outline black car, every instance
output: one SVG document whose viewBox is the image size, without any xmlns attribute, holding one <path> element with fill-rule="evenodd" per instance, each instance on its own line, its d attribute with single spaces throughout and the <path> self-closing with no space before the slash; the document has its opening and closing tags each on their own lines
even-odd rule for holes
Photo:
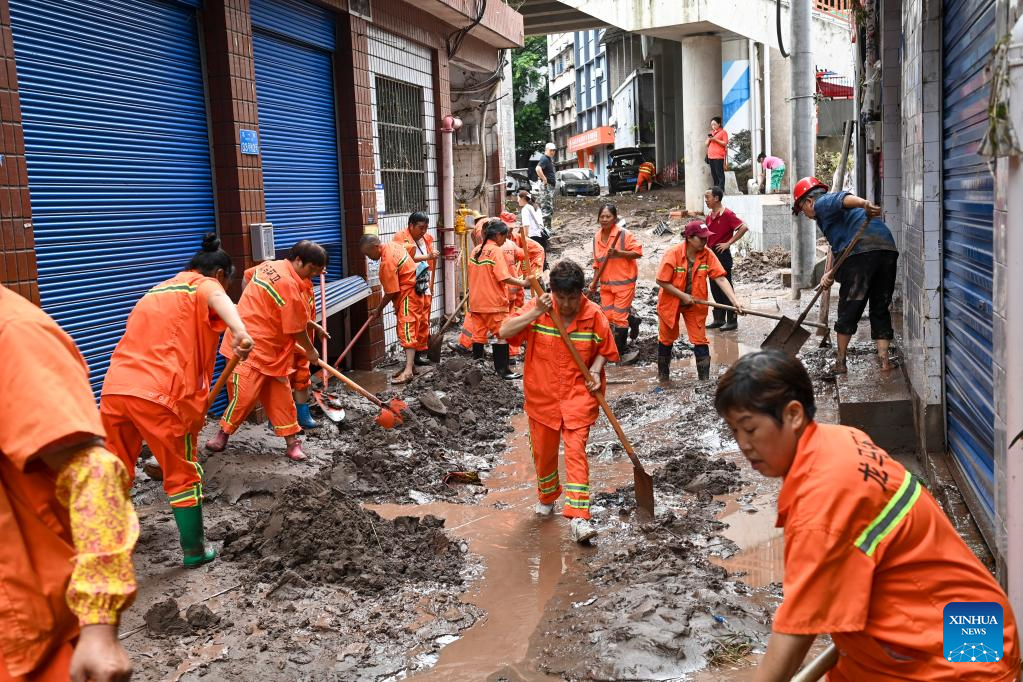
<svg viewBox="0 0 1023 682">
<path fill-rule="evenodd" d="M 639 166 L 648 159 L 641 148 L 634 147 L 611 150 L 608 154 L 608 185 L 609 193 L 613 194 L 625 191 L 634 191 L 636 184 Z"/>
<path fill-rule="evenodd" d="M 578 168 L 564 170 L 557 173 L 558 192 L 563 196 L 578 196 L 582 195 L 593 196 L 600 196 L 601 192 L 600 184 L 592 170 Z"/>
</svg>

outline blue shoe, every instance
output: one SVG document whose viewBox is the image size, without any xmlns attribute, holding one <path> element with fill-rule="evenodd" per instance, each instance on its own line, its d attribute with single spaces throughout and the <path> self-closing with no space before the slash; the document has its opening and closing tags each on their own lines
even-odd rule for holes
<svg viewBox="0 0 1023 682">
<path fill-rule="evenodd" d="M 303 430 L 320 428 L 320 424 L 311 417 L 309 403 L 303 404 L 296 404 L 298 419 L 298 423 Z"/>
</svg>

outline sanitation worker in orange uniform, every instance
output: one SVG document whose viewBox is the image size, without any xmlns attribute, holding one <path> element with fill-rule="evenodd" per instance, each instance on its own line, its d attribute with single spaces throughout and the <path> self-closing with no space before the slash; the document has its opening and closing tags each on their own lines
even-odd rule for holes
<svg viewBox="0 0 1023 682">
<path fill-rule="evenodd" d="M 579 265 L 569 260 L 561 260 L 550 270 L 551 293 L 531 301 L 521 314 L 505 321 L 501 328 L 501 337 L 526 343 L 524 390 L 526 412 L 529 418 L 530 442 L 537 474 L 538 498 L 536 513 L 543 517 L 552 516 L 557 499 L 565 492 L 564 516 L 571 519 L 571 536 L 576 542 L 586 542 L 598 533 L 590 522 L 589 468 L 585 450 L 590 427 L 598 418 L 598 402 L 592 393 L 605 390 L 604 364 L 618 361 L 617 349 L 611 337 L 611 327 L 598 306 L 583 295 L 584 275 Z M 586 382 L 565 345 L 549 313 L 553 306 L 594 379 L 590 384 Z M 566 480 L 563 487 L 559 479 L 558 451 L 564 440 Z"/>
<path fill-rule="evenodd" d="M 128 494 L 129 477 L 121 460 L 103 447 L 104 430 L 89 381 L 87 368 L 74 343 L 49 316 L 17 294 L 0 285 L 0 445 L 0 639 L 0 682 L 123 682 L 131 678 L 132 664 L 119 642 L 117 632 L 121 613 L 131 604 L 137 588 L 131 557 L 140 528 Z M 45 392 L 31 390 L 37 384 L 49 387 Z"/>
<path fill-rule="evenodd" d="M 654 164 L 648 160 L 639 165 L 636 185 L 634 189 L 634 193 L 638 194 L 645 184 L 647 188 L 652 190 L 653 180 L 656 174 L 656 169 Z"/>
<path fill-rule="evenodd" d="M 818 634 L 829 633 L 841 656 L 827 679 L 833 682 L 969 681 L 974 682 L 1009 682 L 1020 679 L 1020 654 L 1018 633 L 1012 610 L 1003 590 L 965 544 L 923 484 L 864 433 L 851 427 L 815 423 L 815 396 L 810 378 L 798 360 L 775 350 L 744 355 L 719 381 L 714 405 L 732 429 L 740 449 L 755 470 L 765 476 L 783 478 L 777 504 L 777 526 L 784 529 L 784 600 L 775 613 L 771 638 L 755 679 L 759 682 L 786 682 L 796 671 Z M 943 626 L 951 624 L 945 607 L 955 602 L 989 602 L 999 615 L 988 650 L 964 658 L 961 646 L 944 640 Z"/>
<path fill-rule="evenodd" d="M 502 212 L 501 219 L 508 228 L 508 236 L 503 245 L 502 249 L 510 274 L 517 279 L 523 279 L 523 263 L 526 259 L 526 252 L 519 244 L 515 237 L 515 232 L 514 228 L 516 221 L 514 214 L 507 212 Z M 524 287 L 510 284 L 507 288 L 508 302 L 508 315 L 514 315 L 520 310 L 525 300 L 525 292 Z M 508 343 L 510 362 L 515 362 L 522 348 L 516 343 Z"/>
<path fill-rule="evenodd" d="M 511 371 L 508 343 L 500 334 L 501 325 L 509 315 L 508 286 L 524 287 L 528 284 L 525 280 L 515 277 L 508 266 L 503 247 L 508 237 L 508 227 L 502 220 L 495 218 L 486 223 L 483 242 L 470 255 L 468 270 L 469 292 L 469 309 L 474 316 L 473 359 L 484 359 L 484 346 L 490 336 L 494 337 L 492 349 L 495 372 L 505 380 L 519 379 L 520 375 Z"/>
<path fill-rule="evenodd" d="M 309 291 L 306 284 L 325 270 L 329 257 L 325 249 L 313 241 L 301 240 L 292 247 L 286 260 L 267 261 L 257 266 L 251 282 L 243 291 L 237 308 L 255 344 L 253 351 L 239 364 L 227 383 L 229 403 L 220 421 L 220 431 L 205 445 L 209 451 L 218 452 L 225 450 L 230 434 L 234 433 L 258 401 L 263 405 L 275 433 L 285 438 L 287 457 L 293 461 L 302 461 L 306 459 L 297 434 L 301 431 L 289 379 L 295 368 L 293 355 L 297 347 L 303 349 L 310 366 L 317 366 L 319 356 L 308 334 L 309 308 Z M 219 350 L 228 360 L 234 356 L 234 339 L 229 329 Z"/>
<path fill-rule="evenodd" d="M 367 234 L 361 238 L 360 247 L 363 255 L 372 260 L 380 262 L 379 278 L 384 294 L 375 310 L 370 313 L 370 319 L 380 318 L 387 304 L 393 302 L 397 320 L 396 329 L 399 342 L 405 351 L 406 361 L 404 368 L 396 375 L 391 378 L 391 383 L 402 384 L 412 379 L 414 374 L 416 348 L 420 345 L 418 341 L 418 324 L 416 316 L 421 309 L 421 296 L 416 289 L 416 266 L 402 242 L 393 241 L 383 244 L 377 235 Z"/>
<path fill-rule="evenodd" d="M 163 483 L 178 529 L 185 567 L 194 567 L 213 560 L 216 552 L 205 545 L 202 511 L 203 495 L 202 468 L 196 456 L 198 434 L 204 422 L 220 333 L 229 327 L 233 333 L 233 352 L 245 357 L 252 342 L 233 303 L 224 290 L 234 268 L 230 256 L 220 248 L 219 239 L 211 232 L 184 271 L 149 290 L 134 308 L 128 318 L 125 333 L 115 349 L 103 385 L 100 410 L 109 448 L 122 460 L 131 482 L 144 440 L 148 444 L 163 472 Z"/>
<path fill-rule="evenodd" d="M 424 268 L 428 269 L 428 285 L 420 296 L 419 309 L 415 311 L 416 327 L 416 340 L 414 366 L 428 366 L 430 361 L 427 355 L 430 333 L 430 321 L 436 268 L 440 254 L 435 250 L 433 237 L 428 233 L 429 217 L 425 212 L 415 212 L 409 216 L 407 228 L 394 235 L 393 241 L 403 244 L 416 266 L 417 278 L 421 281 L 426 276 L 421 273 Z"/>
<path fill-rule="evenodd" d="M 706 247 L 710 231 L 701 221 L 691 221 L 684 230 L 685 241 L 670 248 L 664 255 L 657 271 L 656 280 L 660 288 L 657 308 L 659 323 L 658 371 L 660 380 L 669 379 L 672 345 L 679 336 L 679 316 L 684 320 L 690 341 L 693 345 L 699 380 L 709 379 L 710 365 L 709 341 L 706 336 L 707 306 L 694 303 L 694 300 L 708 300 L 708 279 L 712 279 L 728 297 L 738 314 L 744 313 L 727 278 L 727 273 L 712 250 Z"/>
<path fill-rule="evenodd" d="M 630 313 L 638 277 L 638 265 L 636 261 L 643 256 L 642 245 L 631 232 L 617 225 L 618 215 L 616 205 L 606 204 L 599 210 L 598 217 L 600 228 L 594 236 L 593 247 L 593 267 L 596 273 L 606 259 L 610 259 L 600 278 L 599 289 L 602 310 L 613 327 L 613 335 L 620 356 L 624 358 L 629 335 Z M 633 353 L 630 362 L 637 360 L 638 354 Z"/>
</svg>

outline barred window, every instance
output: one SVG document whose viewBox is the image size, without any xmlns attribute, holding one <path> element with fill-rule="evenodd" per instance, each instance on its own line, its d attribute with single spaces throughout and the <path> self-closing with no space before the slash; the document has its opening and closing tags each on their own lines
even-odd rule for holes
<svg viewBox="0 0 1023 682">
<path fill-rule="evenodd" d="M 376 83 L 377 123 L 379 139 L 380 167 L 387 214 L 397 214 L 425 210 L 427 203 L 426 198 L 425 171 L 427 154 L 423 126 L 424 93 L 421 87 L 377 75 Z"/>
</svg>

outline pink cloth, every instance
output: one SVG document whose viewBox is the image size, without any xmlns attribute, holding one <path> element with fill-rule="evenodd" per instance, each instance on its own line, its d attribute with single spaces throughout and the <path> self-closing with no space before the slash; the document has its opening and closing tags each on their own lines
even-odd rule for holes
<svg viewBox="0 0 1023 682">
<path fill-rule="evenodd" d="M 772 156 L 766 156 L 762 162 L 764 169 L 771 170 L 784 167 L 784 163 L 782 159 L 778 157 Z"/>
</svg>

